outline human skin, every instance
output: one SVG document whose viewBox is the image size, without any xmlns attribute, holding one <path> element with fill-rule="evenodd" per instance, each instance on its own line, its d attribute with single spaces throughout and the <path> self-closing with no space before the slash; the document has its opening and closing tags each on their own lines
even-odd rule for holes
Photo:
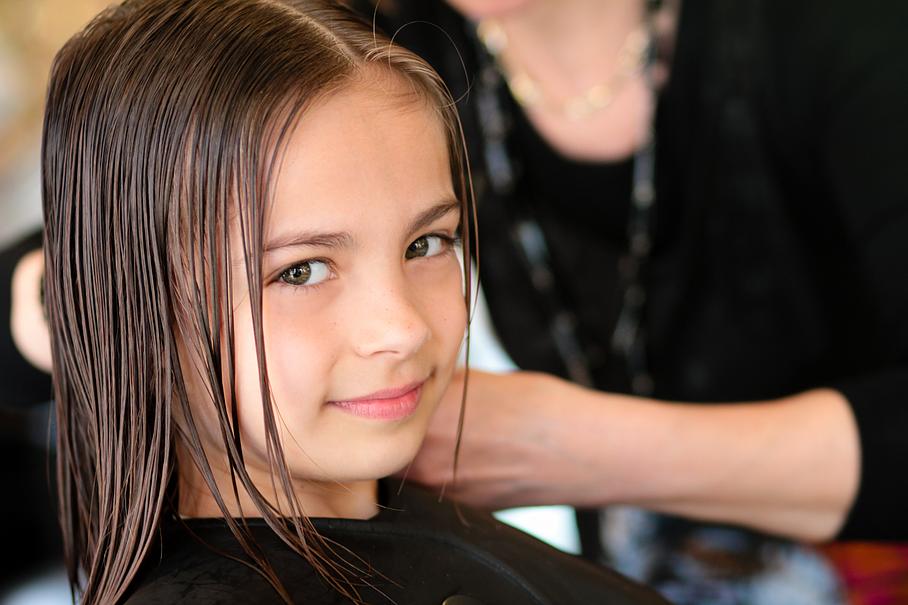
<svg viewBox="0 0 908 605">
<path fill-rule="evenodd" d="M 525 9 L 527 5 L 531 5 L 540 1 L 538 0 L 447 0 L 450 5 L 467 17 L 473 19 L 506 16 L 515 12 Z"/>
<path fill-rule="evenodd" d="M 52 365 L 49 335 L 41 301 L 41 278 L 44 268 L 43 250 L 38 249 L 23 256 L 17 264 L 12 277 L 11 289 L 12 293 L 10 322 L 13 341 L 23 357 L 36 367 L 49 373 Z"/>
<path fill-rule="evenodd" d="M 380 68 L 369 68 L 365 74 L 306 110 L 288 143 L 274 190 L 274 204 L 267 219 L 263 265 L 263 325 L 266 360 L 279 430 L 295 493 L 307 515 L 365 518 L 376 514 L 375 481 L 400 469 L 410 461 L 420 445 L 432 413 L 453 372 L 466 323 L 462 273 L 452 242 L 459 226 L 460 209 L 453 192 L 448 154 L 440 121 L 431 108 L 404 83 Z M 237 396 L 246 467 L 257 488 L 273 502 L 279 502 L 269 469 L 245 264 L 235 237 L 233 271 Z M 415 385 L 419 405 L 410 413 L 388 418 L 362 417 L 336 403 L 404 387 Z M 232 491 L 219 429 L 199 383 L 190 392 L 205 447 L 223 495 Z M 216 516 L 221 512 L 193 466 L 181 459 L 181 515 Z M 240 494 L 244 515 L 255 510 L 246 496 Z M 415 243 L 421 254 L 407 258 Z"/>
<path fill-rule="evenodd" d="M 594 86 L 608 82 L 619 69 L 619 57 L 629 35 L 640 28 L 644 21 L 645 1 L 638 0 L 447 0 L 451 6 L 472 20 L 479 21 L 494 19 L 506 36 L 507 44 L 502 56 L 506 74 L 526 73 L 535 81 L 547 99 L 564 101 L 578 97 Z M 623 81 L 615 91 L 615 98 L 608 107 L 577 119 L 554 110 L 550 104 L 542 103 L 522 108 L 525 114 L 538 133 L 555 149 L 566 157 L 587 161 L 614 161 L 630 157 L 646 138 L 654 96 L 640 73 Z M 661 16 L 677 13 L 677 1 L 672 0 L 660 12 Z M 660 30 L 674 30 L 674 22 Z M 662 31 L 660 37 L 669 33 Z"/>
<path fill-rule="evenodd" d="M 821 541 L 833 537 L 840 528 L 856 494 L 859 481 L 860 449 L 856 424 L 846 399 L 831 389 L 817 389 L 771 401 L 714 405 L 681 404 L 593 391 L 545 374 L 522 372 L 500 375 L 474 371 L 470 376 L 457 480 L 452 483 L 450 459 L 456 436 L 450 428 L 460 411 L 460 380 L 455 380 L 436 414 L 421 451 L 409 469 L 408 478 L 436 487 L 447 485 L 446 493 L 478 507 L 494 509 L 525 505 L 562 504 L 590 507 L 621 503 L 708 521 L 736 524 L 800 540 Z"/>
</svg>

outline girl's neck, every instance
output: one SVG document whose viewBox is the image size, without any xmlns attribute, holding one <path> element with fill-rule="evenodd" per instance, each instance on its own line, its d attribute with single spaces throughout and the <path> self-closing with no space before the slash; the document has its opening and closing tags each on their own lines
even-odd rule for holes
<svg viewBox="0 0 908 605">
<path fill-rule="evenodd" d="M 378 481 L 373 480 L 342 482 L 294 480 L 293 489 L 304 515 L 311 517 L 363 519 L 374 517 L 379 511 Z M 185 518 L 209 518 L 224 516 L 202 475 L 191 461 L 185 456 L 180 462 L 179 497 L 179 516 Z M 235 499 L 229 471 L 225 468 L 218 468 L 212 465 L 212 471 L 220 493 L 226 504 L 231 517 L 260 517 L 261 513 L 249 495 L 238 481 L 239 503 Z M 276 493 L 271 487 L 278 484 L 271 477 L 247 467 L 251 479 L 269 502 L 282 504 L 278 508 L 285 511 L 289 509 L 286 505 L 286 499 L 278 485 Z"/>
</svg>

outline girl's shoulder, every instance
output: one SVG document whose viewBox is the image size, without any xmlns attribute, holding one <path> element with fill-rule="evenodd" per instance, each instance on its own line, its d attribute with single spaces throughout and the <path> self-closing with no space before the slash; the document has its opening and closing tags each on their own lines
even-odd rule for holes
<svg viewBox="0 0 908 605">
<path fill-rule="evenodd" d="M 510 603 L 565 604 L 599 602 L 633 605 L 665 603 L 655 593 L 603 568 L 561 552 L 482 513 L 455 506 L 415 487 L 406 487 L 388 499 L 387 505 L 371 520 L 313 519 L 320 533 L 338 546 L 335 555 L 363 572 L 356 584 L 365 603 L 440 604 L 454 596 L 470 597 L 473 604 Z M 194 520 L 170 529 L 163 538 L 164 543 L 127 602 L 131 604 L 184 603 L 281 603 L 275 590 L 251 565 L 223 520 Z M 294 553 L 260 520 L 250 519 L 247 525 L 294 602 L 317 604 L 347 603 L 303 559 Z"/>
<path fill-rule="evenodd" d="M 278 594 L 254 567 L 225 522 L 219 519 L 194 519 L 172 522 L 162 531 L 161 538 L 150 551 L 125 601 L 131 605 L 161 605 L 174 603 L 199 604 L 282 603 Z M 276 537 L 259 519 L 248 519 L 250 532 L 259 546 L 273 564 L 282 557 L 282 550 L 276 542 Z M 293 573 L 294 583 L 317 581 L 311 567 L 302 564 Z"/>
</svg>

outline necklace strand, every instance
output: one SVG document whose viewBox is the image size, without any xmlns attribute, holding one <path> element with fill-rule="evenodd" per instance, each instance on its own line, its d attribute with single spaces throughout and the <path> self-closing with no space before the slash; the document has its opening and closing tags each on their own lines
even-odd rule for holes
<svg viewBox="0 0 908 605">
<path fill-rule="evenodd" d="M 652 394 L 654 384 L 648 370 L 645 328 L 643 317 L 646 299 L 644 280 L 652 244 L 655 206 L 655 164 L 656 144 L 654 128 L 650 120 L 644 142 L 634 155 L 631 201 L 627 231 L 629 246 L 619 263 L 618 287 L 622 299 L 611 341 L 611 350 L 625 363 L 631 392 L 644 396 Z M 547 329 L 555 349 L 572 381 L 589 386 L 593 384 L 592 369 L 577 331 L 578 320 L 575 314 L 563 301 L 556 285 L 557 279 L 551 265 L 546 238 L 533 213 L 526 204 L 520 204 L 511 218 L 511 239 L 548 316 Z M 519 166 L 512 161 L 507 141 L 510 135 L 510 124 L 497 90 L 508 82 L 497 63 L 494 53 L 489 50 L 480 73 L 477 95 L 479 123 L 485 150 L 484 154 L 490 185 L 500 204 L 515 197 Z M 650 10 L 644 30 L 646 37 L 642 72 L 651 91 L 655 91 L 651 68 L 654 62 L 652 15 Z"/>
<path fill-rule="evenodd" d="M 645 23 L 630 32 L 619 49 L 617 70 L 607 80 L 595 83 L 578 94 L 559 99 L 545 92 L 539 82 L 524 69 L 516 68 L 512 57 L 506 59 L 505 55 L 508 45 L 508 35 L 495 19 L 487 19 L 477 23 L 477 35 L 495 62 L 515 100 L 525 108 L 546 107 L 573 121 L 580 121 L 609 107 L 613 102 L 624 85 L 647 66 L 647 53 L 649 45 L 649 33 Z"/>
</svg>

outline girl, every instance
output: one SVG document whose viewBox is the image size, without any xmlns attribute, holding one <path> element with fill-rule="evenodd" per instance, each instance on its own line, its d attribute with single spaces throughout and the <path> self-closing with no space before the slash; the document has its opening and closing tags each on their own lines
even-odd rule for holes
<svg viewBox="0 0 908 605">
<path fill-rule="evenodd" d="M 125 3 L 102 14 L 62 49 L 53 68 L 46 114 L 43 157 L 46 228 L 46 287 L 57 405 L 61 516 L 71 582 L 82 603 L 341 602 L 459 603 L 584 602 L 610 596 L 617 603 L 651 602 L 650 593 L 467 511 L 464 525 L 450 509 L 409 489 L 396 494 L 378 479 L 402 469 L 418 450 L 431 414 L 453 371 L 466 324 L 469 276 L 463 277 L 455 249 L 470 210 L 458 125 L 451 100 L 431 68 L 337 7 L 317 2 L 146 0 Z"/>
</svg>

